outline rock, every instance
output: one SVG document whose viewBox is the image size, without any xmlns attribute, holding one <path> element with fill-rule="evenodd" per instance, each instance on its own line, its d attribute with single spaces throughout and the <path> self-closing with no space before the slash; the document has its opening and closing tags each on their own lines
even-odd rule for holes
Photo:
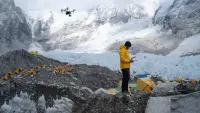
<svg viewBox="0 0 200 113">
<path fill-rule="evenodd" d="M 94 91 L 101 87 L 104 88 L 110 88 L 117 87 L 117 84 L 121 78 L 121 74 L 111 70 L 105 67 L 94 65 L 89 66 L 85 64 L 73 65 L 74 70 L 63 75 L 59 74 L 56 74 L 59 76 L 55 76 L 55 74 L 50 70 L 53 68 L 59 65 L 65 65 L 66 63 L 55 60 L 39 55 L 32 55 L 27 52 L 28 51 L 22 50 L 14 50 L 16 51 L 11 51 L 7 53 L 4 55 L 0 56 L 0 75 L 4 75 L 10 71 L 11 70 L 15 70 L 19 68 L 29 69 L 33 69 L 35 65 L 36 66 L 39 66 L 46 65 L 46 67 L 41 69 L 37 69 L 38 73 L 38 76 L 33 76 L 32 78 L 28 77 L 20 79 L 18 79 L 19 81 L 24 79 L 25 82 L 29 81 L 36 83 L 41 82 L 51 84 L 61 85 L 67 86 L 65 85 L 70 85 L 70 81 L 81 87 L 85 86 L 89 88 Z"/>
<path fill-rule="evenodd" d="M 59 113 L 57 112 L 66 113 L 71 113 L 72 111 L 71 112 L 74 103 L 73 102 L 73 101 L 67 98 L 63 97 L 60 99 L 58 99 L 54 101 L 55 103 L 53 107 L 51 108 L 47 108 L 46 112 L 49 113 Z"/>
<path fill-rule="evenodd" d="M 109 93 L 105 90 L 106 89 L 101 88 L 94 92 L 96 95 L 104 96 L 113 95 Z"/>
<path fill-rule="evenodd" d="M 155 24 L 161 24 L 166 29 L 171 29 L 174 34 L 179 38 L 184 38 L 200 33 L 200 24 L 199 17 L 200 19 L 200 14 L 199 10 L 200 10 L 199 6 L 200 4 L 200 0 L 175 0 L 173 3 L 173 5 L 167 6 L 169 7 L 165 10 L 166 14 L 167 15 L 163 15 L 162 8 L 158 9 L 157 13 L 155 15 L 154 20 Z"/>
<path fill-rule="evenodd" d="M 145 111 L 145 113 L 171 113 L 170 110 L 171 112 L 171 107 L 170 109 L 171 103 L 171 97 L 150 97 L 149 101 L 148 99 L 147 107 Z"/>
<path fill-rule="evenodd" d="M 82 87 L 80 90 L 81 96 L 87 99 L 88 98 L 95 93 L 90 89 L 86 87 Z"/>
<path fill-rule="evenodd" d="M 23 113 L 27 112 L 32 113 L 59 113 L 57 112 L 66 113 L 72 113 L 72 108 L 74 104 L 73 101 L 65 97 L 62 97 L 59 99 L 54 100 L 54 104 L 53 107 L 46 108 L 46 101 L 44 97 L 45 96 L 41 96 L 38 101 L 37 103 L 32 101 L 30 97 L 31 96 L 26 93 L 22 93 L 21 91 L 20 96 L 15 96 L 14 98 L 10 99 L 8 104 L 5 103 L 1 106 L 0 111 L 2 113 L 6 113 L 10 112 L 14 113 Z M 36 103 L 37 105 L 37 110 L 36 107 Z"/>
<path fill-rule="evenodd" d="M 28 94 L 26 93 L 22 93 L 21 91 L 20 96 L 17 96 L 17 95 L 11 100 L 10 100 L 8 104 L 4 103 L 5 104 L 1 106 L 0 112 L 3 113 L 8 113 L 7 111 L 14 113 L 23 113 L 27 112 L 32 113 L 36 113 L 37 109 L 36 111 L 36 106 L 35 102 L 31 101 L 31 100 Z"/>
<path fill-rule="evenodd" d="M 188 52 L 190 53 L 186 53 L 180 56 L 181 57 L 182 57 L 195 56 L 200 55 L 200 52 Z"/>
<path fill-rule="evenodd" d="M 97 66 L 89 66 L 84 64 L 80 65 L 73 65 L 71 66 L 75 69 L 71 72 L 69 72 L 63 75 L 59 74 L 55 75 L 51 70 L 51 68 L 52 68 L 59 65 L 63 65 L 67 64 L 59 61 L 44 57 L 40 55 L 32 55 L 27 52 L 28 51 L 22 50 L 15 50 L 17 51 L 12 51 L 7 53 L 4 55 L 0 56 L 0 75 L 4 75 L 10 71 L 11 70 L 15 70 L 19 68 L 30 69 L 34 69 L 35 66 L 47 65 L 46 66 L 45 68 L 37 69 L 38 73 L 37 76 L 29 77 L 24 77 L 24 75 L 22 75 L 18 79 L 16 75 L 14 81 L 24 85 L 24 82 L 22 81 L 36 83 L 41 83 L 50 85 L 51 84 L 64 85 L 69 85 L 70 82 L 82 87 L 84 86 L 89 88 L 92 90 L 96 90 L 100 87 L 104 88 L 117 87 L 117 82 L 121 79 L 120 74 L 110 70 L 108 68 Z M 76 78 L 78 79 L 73 79 Z"/>
<path fill-rule="evenodd" d="M 32 37 L 32 35 L 31 30 L 21 9 L 20 8 L 15 6 L 14 1 L 15 0 L 1 0 L 0 3 L 0 41 L 0 54 L 4 54 L 9 51 L 11 50 L 22 49 L 26 49 L 26 51 L 31 43 Z"/>
<path fill-rule="evenodd" d="M 70 82 L 70 85 L 75 86 L 75 83 L 74 82 Z"/>
<path fill-rule="evenodd" d="M 179 112 L 184 113 L 199 113 L 200 109 L 200 92 L 196 92 L 194 93 L 193 93 L 185 95 L 180 95 L 172 97 L 171 102 L 171 113 L 176 113 L 178 112 L 181 113 Z"/>
<path fill-rule="evenodd" d="M 162 83 L 156 86 L 152 91 L 153 93 L 157 93 L 161 94 L 164 93 L 162 94 L 170 92 L 174 92 L 174 87 L 175 87 L 180 83 L 174 82 L 169 82 L 165 83 Z"/>
<path fill-rule="evenodd" d="M 47 111 L 46 110 L 46 101 L 44 97 L 44 95 L 43 95 L 39 98 L 37 106 L 37 112 L 40 112 L 38 113 L 42 112 L 41 113 Z"/>
<path fill-rule="evenodd" d="M 97 95 L 88 99 L 82 108 L 79 109 L 75 112 L 72 113 L 144 113 L 146 106 L 148 100 L 150 95 L 148 94 L 138 95 L 138 96 L 127 94 L 116 94 L 118 95 L 102 96 Z"/>
<path fill-rule="evenodd" d="M 59 61 L 47 58 L 40 55 L 33 55 L 29 54 L 26 50 L 22 49 L 23 50 L 16 50 L 8 52 L 5 54 L 1 56 L 0 57 L 0 65 L 1 63 L 0 70 L 0 74 L 5 74 L 9 72 L 11 70 L 15 70 L 19 68 L 25 68 L 27 69 L 35 67 L 33 66 L 37 66 L 40 65 L 38 66 L 44 65 L 44 64 L 49 66 L 54 65 L 56 66 L 57 65 L 61 63 Z"/>
<path fill-rule="evenodd" d="M 146 111 L 145 113 L 177 113 L 199 113 L 200 107 L 199 108 L 200 102 L 200 92 L 196 92 L 194 93 L 193 93 L 185 95 L 180 95 L 164 97 L 151 97 L 149 101 L 148 102 L 147 106 Z"/>
<path fill-rule="evenodd" d="M 11 81 L 1 81 L 0 79 L 0 96 L 2 96 L 10 92 L 10 89 L 14 86 L 9 82 Z"/>
</svg>

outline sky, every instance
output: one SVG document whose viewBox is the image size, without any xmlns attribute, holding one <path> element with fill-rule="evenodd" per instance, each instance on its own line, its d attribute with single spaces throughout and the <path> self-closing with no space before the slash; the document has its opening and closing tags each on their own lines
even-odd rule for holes
<svg viewBox="0 0 200 113">
<path fill-rule="evenodd" d="M 22 9 L 33 10 L 41 10 L 45 9 L 56 10 L 60 10 L 62 8 L 68 7 L 73 8 L 79 10 L 88 9 L 97 5 L 112 3 L 120 4 L 121 5 L 128 4 L 132 2 L 132 0 L 122 0 L 124 1 L 120 0 L 15 0 L 15 3 L 18 7 L 19 5 Z"/>
<path fill-rule="evenodd" d="M 64 8 L 68 7 L 71 9 L 75 9 L 78 11 L 92 9 L 90 8 L 94 7 L 98 5 L 113 4 L 114 4 L 118 5 L 122 7 L 124 7 L 129 4 L 134 2 L 135 3 L 139 3 L 137 4 L 143 5 L 150 14 L 151 15 L 154 13 L 156 8 L 158 8 L 157 4 L 159 0 L 14 0 L 16 5 L 20 7 L 25 11 L 27 10 L 30 11 L 46 10 L 59 11 Z"/>
</svg>

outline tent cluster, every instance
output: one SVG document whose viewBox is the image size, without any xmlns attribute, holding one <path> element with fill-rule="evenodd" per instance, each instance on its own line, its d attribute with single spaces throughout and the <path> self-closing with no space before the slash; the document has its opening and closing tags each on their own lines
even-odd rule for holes
<svg viewBox="0 0 200 113">
<path fill-rule="evenodd" d="M 185 80 L 179 77 L 178 78 L 177 77 L 175 81 L 179 83 L 179 85 L 175 87 L 174 91 L 175 89 L 177 92 L 186 93 L 195 91 L 200 90 L 200 81 L 196 80 L 197 79 L 191 78 L 185 79 Z"/>
<path fill-rule="evenodd" d="M 193 78 L 188 79 L 190 78 L 188 78 L 185 80 L 180 77 L 177 77 L 175 81 L 181 84 L 185 84 L 183 83 L 188 82 L 195 84 L 198 83 L 198 80 L 197 80 Z"/>
<path fill-rule="evenodd" d="M 50 68 L 53 73 L 58 74 L 64 74 L 69 71 L 72 71 L 73 69 L 71 65 L 67 63 L 68 64 L 66 64 L 63 66 L 59 65 L 53 68 L 48 67 L 45 65 L 39 66 L 35 66 L 31 69 L 29 69 L 19 68 L 13 71 L 14 70 L 11 70 L 6 74 L 2 77 L 0 77 L 0 80 L 8 80 L 10 76 L 15 75 L 20 75 L 18 74 L 25 75 L 35 75 L 39 73 L 38 69 L 48 69 Z"/>
<path fill-rule="evenodd" d="M 136 78 L 136 82 L 134 83 L 129 83 L 128 87 L 128 91 L 131 92 L 138 91 L 142 91 L 148 93 L 152 91 L 156 86 L 157 85 L 164 83 L 160 81 L 155 81 L 155 82 L 145 74 L 139 74 L 134 78 Z M 174 89 L 174 90 L 179 92 L 184 91 L 188 92 L 188 90 L 193 91 L 198 89 L 196 88 L 200 88 L 200 81 L 197 80 L 192 78 L 184 80 L 181 78 L 179 77 L 174 80 L 172 81 L 163 81 L 166 82 L 176 82 L 180 84 L 174 88 L 176 89 Z M 106 93 L 112 94 L 116 94 L 121 92 L 121 86 L 122 82 L 120 81 L 117 88 L 112 88 L 105 90 L 108 92 Z"/>
<path fill-rule="evenodd" d="M 1 76 L 0 80 L 8 80 L 10 76 L 15 75 L 21 74 L 26 75 L 36 75 L 37 73 L 37 71 L 32 69 L 28 70 L 29 69 L 19 68 L 15 70 L 13 70 L 15 71 L 11 70 L 6 74 L 2 77 Z"/>
<path fill-rule="evenodd" d="M 128 87 L 128 91 L 130 92 L 137 91 L 143 91 L 147 93 L 152 91 L 155 86 L 156 86 L 155 82 L 152 81 L 151 78 L 147 77 L 147 75 L 145 74 L 138 74 L 136 77 L 136 83 L 129 83 Z M 108 93 L 112 94 L 116 94 L 121 92 L 121 87 L 122 83 L 121 80 L 118 84 L 118 88 L 112 88 L 107 90 Z M 161 83 L 160 81 L 157 83 Z"/>
<path fill-rule="evenodd" d="M 67 74 L 65 73 L 70 72 L 74 69 L 73 68 L 69 63 L 67 63 L 63 66 L 59 65 L 55 67 L 51 68 L 53 67 L 49 66 L 45 65 L 45 64 L 40 66 L 38 65 L 39 66 L 34 66 L 30 69 L 19 68 L 13 71 L 14 70 L 11 70 L 6 74 L 2 77 L 0 77 L 0 80 L 7 80 L 11 77 L 9 76 L 16 75 L 20 75 L 18 74 L 25 75 L 35 75 L 39 73 L 38 69 L 44 69 L 51 70 L 51 72 L 53 72 L 55 74 Z M 29 54 L 36 55 L 38 55 L 38 51 L 30 51 Z"/>
<path fill-rule="evenodd" d="M 53 73 L 58 74 L 64 74 L 69 71 L 72 71 L 73 69 L 71 65 L 69 64 L 67 64 L 64 66 L 59 65 L 53 68 L 52 71 Z"/>
</svg>

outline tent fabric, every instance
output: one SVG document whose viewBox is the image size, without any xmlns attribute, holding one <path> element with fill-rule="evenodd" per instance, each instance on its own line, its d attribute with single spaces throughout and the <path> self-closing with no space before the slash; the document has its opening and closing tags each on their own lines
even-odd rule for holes
<svg viewBox="0 0 200 113">
<path fill-rule="evenodd" d="M 28 53 L 35 55 L 38 55 L 38 51 L 32 51 Z"/>
<path fill-rule="evenodd" d="M 155 87 L 155 83 L 149 78 L 138 78 L 137 80 L 137 84 L 138 86 L 136 90 L 142 90 L 145 91 L 143 90 L 150 91 L 148 90 Z M 150 87 L 147 87 L 148 86 Z M 148 89 L 145 89 L 146 88 Z"/>
<path fill-rule="evenodd" d="M 106 90 L 109 94 L 113 94 L 113 95 L 117 94 L 121 92 L 121 89 L 119 88 L 111 88 L 107 90 Z"/>
</svg>

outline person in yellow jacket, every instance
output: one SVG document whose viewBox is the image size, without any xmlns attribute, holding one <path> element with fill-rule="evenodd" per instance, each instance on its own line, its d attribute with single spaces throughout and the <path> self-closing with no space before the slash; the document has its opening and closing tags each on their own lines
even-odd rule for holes
<svg viewBox="0 0 200 113">
<path fill-rule="evenodd" d="M 120 62 L 120 68 L 122 72 L 123 76 L 122 83 L 121 89 L 122 87 L 122 93 L 127 92 L 128 92 L 128 84 L 130 77 L 130 63 L 133 62 L 132 58 L 130 58 L 128 50 L 131 46 L 131 42 L 130 41 L 126 41 L 124 45 L 121 45 L 119 50 Z"/>
</svg>

